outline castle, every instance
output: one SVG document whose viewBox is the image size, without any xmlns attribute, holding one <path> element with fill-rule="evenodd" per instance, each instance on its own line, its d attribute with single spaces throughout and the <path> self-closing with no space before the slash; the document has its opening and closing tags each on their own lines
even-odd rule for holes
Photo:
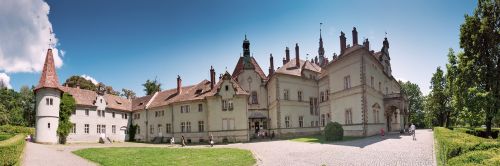
<svg viewBox="0 0 500 166">
<path fill-rule="evenodd" d="M 108 94 L 101 88 L 98 92 L 60 85 L 55 69 L 52 50 L 48 49 L 44 66 L 39 83 L 35 88 L 36 100 L 36 132 L 35 141 L 41 143 L 58 143 L 57 134 L 60 100 L 63 93 L 68 93 L 75 98 L 77 106 L 70 118 L 73 126 L 67 142 L 97 142 L 101 138 L 110 141 L 125 141 L 129 139 L 129 129 L 131 125 L 137 125 L 135 140 L 147 142 L 165 142 L 173 136 L 178 143 L 183 135 L 188 142 L 205 142 L 211 134 L 216 142 L 244 142 L 255 138 L 258 133 L 274 133 L 278 137 L 285 137 L 299 135 L 316 134 L 322 131 L 328 122 L 337 122 L 343 125 L 344 135 L 353 136 L 368 136 L 377 134 L 381 129 L 388 131 L 398 131 L 408 124 L 408 102 L 406 97 L 401 91 L 401 86 L 392 75 L 389 52 L 389 43 L 386 37 L 379 52 L 372 51 L 367 38 L 359 45 L 357 31 L 354 27 L 352 33 L 352 45 L 347 45 L 345 34 L 341 31 L 340 40 L 340 54 L 329 59 L 325 54 L 320 30 L 318 56 L 310 60 L 301 60 L 299 44 L 295 45 L 295 58 L 291 60 L 289 47 L 286 48 L 282 66 L 275 69 L 273 56 L 270 55 L 269 75 L 265 74 L 257 62 L 250 54 L 250 41 L 245 37 L 243 44 L 243 55 L 238 61 L 232 74 L 226 71 L 216 79 L 216 71 L 210 68 L 210 80 L 204 80 L 195 85 L 183 86 L 181 77 L 177 76 L 177 87 L 134 99 L 128 99 Z"/>
</svg>

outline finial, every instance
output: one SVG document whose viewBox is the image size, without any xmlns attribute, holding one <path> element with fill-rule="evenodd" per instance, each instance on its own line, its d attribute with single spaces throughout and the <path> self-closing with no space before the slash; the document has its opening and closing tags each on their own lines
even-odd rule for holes
<svg viewBox="0 0 500 166">
<path fill-rule="evenodd" d="M 247 40 L 247 35 L 245 33 L 245 40 Z"/>
<path fill-rule="evenodd" d="M 53 33 L 52 28 L 49 28 L 49 44 L 48 42 L 49 49 L 52 49 L 53 45 L 52 47 L 52 35 Z"/>
<path fill-rule="evenodd" d="M 385 38 L 387 38 L 387 31 L 385 31 Z"/>
</svg>

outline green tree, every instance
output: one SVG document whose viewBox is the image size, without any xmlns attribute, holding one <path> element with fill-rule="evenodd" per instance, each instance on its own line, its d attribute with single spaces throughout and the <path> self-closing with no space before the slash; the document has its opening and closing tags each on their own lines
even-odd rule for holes
<svg viewBox="0 0 500 166">
<path fill-rule="evenodd" d="M 402 92 L 408 97 L 409 103 L 409 115 L 408 119 L 417 126 L 420 127 L 425 127 L 424 115 L 423 108 L 423 96 L 419 86 L 416 84 L 409 81 L 405 82 L 399 81 L 400 84 L 402 88 Z"/>
<path fill-rule="evenodd" d="M 124 89 L 123 87 L 122 91 L 122 95 L 120 96 L 126 97 L 128 99 L 132 99 L 136 98 L 136 93 L 133 91 L 128 89 Z"/>
<path fill-rule="evenodd" d="M 69 94 L 67 93 L 63 93 L 63 95 L 61 99 L 59 117 L 59 125 L 57 131 L 57 133 L 59 137 L 59 141 L 62 145 L 66 143 L 66 139 L 69 134 L 72 127 L 72 123 L 70 121 L 70 117 L 72 112 L 76 110 L 76 102 L 74 98 Z"/>
<path fill-rule="evenodd" d="M 464 54 L 459 60 L 466 64 L 465 69 L 474 72 L 468 72 L 463 74 L 471 74 L 466 76 L 472 83 L 468 85 L 468 93 L 476 93 L 468 95 L 475 97 L 485 99 L 475 104 L 480 104 L 478 107 L 485 112 L 485 117 L 486 131 L 488 135 L 491 133 L 492 120 L 500 108 L 500 23 L 500 0 L 479 0 L 477 6 L 472 15 L 466 14 L 464 23 L 460 26 L 460 47 L 464 49 Z"/>
<path fill-rule="evenodd" d="M 128 129 L 129 141 L 131 141 L 131 142 L 135 141 L 135 137 L 138 126 L 137 124 L 135 125 L 131 124 Z"/>
<path fill-rule="evenodd" d="M 446 124 L 446 109 L 447 97 L 445 91 L 445 81 L 444 74 L 440 67 L 439 66 L 431 79 L 431 91 L 428 97 L 426 102 L 427 106 L 425 107 L 430 111 L 428 112 L 434 116 L 433 121 L 433 127 L 434 125 L 443 126 L 443 128 Z"/>
<path fill-rule="evenodd" d="M 75 88 L 78 86 L 82 89 L 90 90 L 93 91 L 97 91 L 97 86 L 89 80 L 86 79 L 80 76 L 74 75 L 67 79 L 63 85 Z"/>
<path fill-rule="evenodd" d="M 150 95 L 155 93 L 156 92 L 162 91 L 161 90 L 161 83 L 158 82 L 156 78 L 154 79 L 156 80 L 152 81 L 148 79 L 144 84 L 141 84 L 144 86 L 144 90 L 146 93 L 146 95 Z"/>
<path fill-rule="evenodd" d="M 28 86 L 22 86 L 19 92 L 20 96 L 20 101 L 22 106 L 23 112 L 23 116 L 26 123 L 26 126 L 33 127 L 35 126 L 35 101 L 34 89 L 33 85 L 30 89 Z"/>
<path fill-rule="evenodd" d="M 447 127 L 451 126 L 452 122 L 456 117 L 458 112 L 456 108 L 457 104 L 456 100 L 453 99 L 456 98 L 456 89 L 457 66 L 457 61 L 456 56 L 454 51 L 451 47 L 449 50 L 448 57 L 448 62 L 446 65 L 447 73 L 446 71 L 445 77 L 446 81 L 445 82 L 445 90 L 444 92 L 446 97 L 445 110 L 445 122 L 444 122 L 446 126 Z"/>
</svg>

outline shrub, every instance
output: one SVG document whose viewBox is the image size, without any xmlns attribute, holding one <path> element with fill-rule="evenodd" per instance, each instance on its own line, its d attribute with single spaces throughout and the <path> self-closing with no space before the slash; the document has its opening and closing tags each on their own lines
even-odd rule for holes
<svg viewBox="0 0 500 166">
<path fill-rule="evenodd" d="M 487 150 L 492 148 L 496 148 L 500 147 L 500 143 L 495 140 L 487 139 L 482 138 L 471 135 L 464 133 L 453 131 L 442 127 L 438 127 L 434 129 L 434 136 L 436 140 L 436 152 L 438 163 L 438 165 L 446 165 L 449 159 L 471 151 L 483 150 Z"/>
<path fill-rule="evenodd" d="M 25 146 L 25 139 L 24 141 L 25 134 L 19 134 L 7 140 L 1 141 L 0 142 L 0 165 L 19 165 L 20 158 L 22 153 Z"/>
<path fill-rule="evenodd" d="M 14 135 L 7 133 L 0 133 L 0 141 L 6 140 L 12 137 Z"/>
<path fill-rule="evenodd" d="M 498 164 L 500 160 L 498 160 L 500 153 L 500 149 L 496 148 L 492 148 L 494 149 L 476 151 L 472 151 L 453 158 L 449 160 L 448 165 L 498 165 Z"/>
<path fill-rule="evenodd" d="M 7 133 L 14 134 L 23 133 L 29 135 L 33 135 L 35 133 L 35 129 L 31 127 L 16 126 L 8 125 L 3 125 L 1 126 L 0 127 L 0 133 Z"/>
<path fill-rule="evenodd" d="M 343 134 L 344 134 L 343 130 L 342 125 L 336 122 L 329 122 L 326 126 L 324 130 L 324 137 L 326 141 L 333 141 L 342 140 L 343 138 Z"/>
</svg>

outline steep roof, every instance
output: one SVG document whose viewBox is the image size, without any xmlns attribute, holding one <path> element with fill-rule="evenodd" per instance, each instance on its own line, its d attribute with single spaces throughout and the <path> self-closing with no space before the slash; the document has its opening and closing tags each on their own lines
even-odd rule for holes
<svg viewBox="0 0 500 166">
<path fill-rule="evenodd" d="M 92 107 L 96 105 L 95 104 L 98 94 L 94 91 L 84 89 L 61 86 L 60 87 L 60 88 L 63 92 L 71 94 L 75 100 L 77 105 L 84 106 L 88 106 Z M 109 108 L 117 110 L 126 111 L 131 111 L 132 103 L 132 101 L 128 99 L 113 95 L 109 94 L 106 94 L 103 96 L 106 102 L 106 108 Z"/>
<path fill-rule="evenodd" d="M 54 60 L 53 58 L 52 49 L 48 49 L 41 76 L 39 82 L 40 83 L 36 86 L 35 91 L 42 88 L 51 88 L 60 89 L 60 86 L 55 68 Z"/>
<path fill-rule="evenodd" d="M 275 73 L 286 74 L 288 75 L 301 76 L 303 70 L 309 70 L 317 73 L 321 73 L 322 70 L 321 67 L 315 64 L 310 62 L 311 61 L 306 61 L 300 60 L 300 64 L 298 68 L 296 65 L 296 60 L 294 59 L 292 59 L 276 71 Z"/>
<path fill-rule="evenodd" d="M 163 106 L 173 103 L 178 102 L 197 100 L 204 99 L 204 98 L 211 89 L 210 86 L 210 81 L 206 80 L 204 80 L 199 83 L 195 85 L 193 85 L 181 87 L 181 92 L 179 95 L 176 88 L 162 91 L 157 93 L 156 97 L 154 98 L 149 107 L 152 108 Z"/>
<path fill-rule="evenodd" d="M 244 68 L 244 64 L 243 59 L 245 57 L 240 57 L 233 72 L 232 77 L 234 79 L 235 79 L 243 72 Z M 251 57 L 250 60 L 251 63 L 254 67 L 254 71 L 260 76 L 262 80 L 267 80 L 267 78 L 263 71 L 257 62 L 254 58 L 255 57 Z"/>
<path fill-rule="evenodd" d="M 147 104 L 152 98 L 155 95 L 148 95 L 146 96 L 140 97 L 133 99 L 132 100 L 132 111 L 145 109 Z"/>
</svg>

